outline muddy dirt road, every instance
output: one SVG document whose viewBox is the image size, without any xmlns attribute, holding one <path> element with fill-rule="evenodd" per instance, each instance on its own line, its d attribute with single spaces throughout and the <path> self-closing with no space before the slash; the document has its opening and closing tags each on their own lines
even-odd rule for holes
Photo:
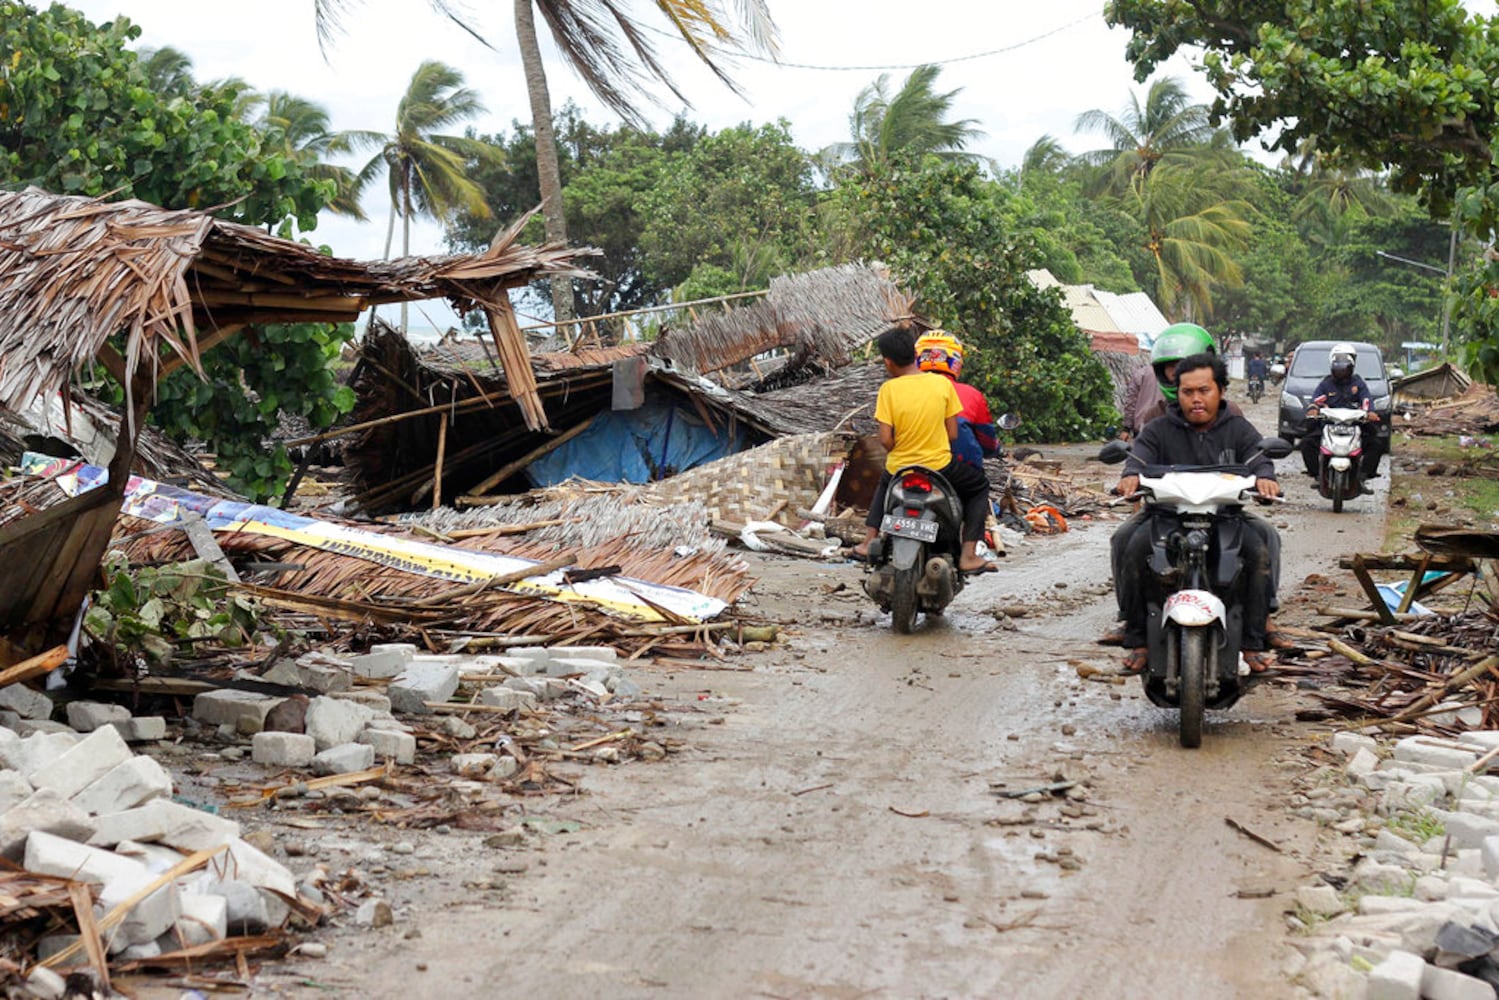
<svg viewBox="0 0 1499 1000">
<path fill-rule="evenodd" d="M 395 927 L 341 936 L 314 976 L 335 995 L 591 997 L 1286 997 L 1294 990 L 1283 972 L 1285 894 L 1308 874 L 1302 857 L 1316 829 L 1283 809 L 1294 749 L 1315 732 L 1293 721 L 1295 692 L 1261 686 L 1229 713 L 1213 713 L 1201 750 L 1178 748 L 1174 715 L 1148 705 L 1135 682 L 1122 686 L 1079 680 L 1074 660 L 1108 666 L 1118 653 L 1091 643 L 1114 615 L 1107 577 L 1108 523 L 1014 548 L 1001 572 L 968 588 L 949 617 L 906 637 L 895 636 L 858 590 L 859 567 L 759 558 L 758 610 L 796 625 L 786 643 L 742 661 L 752 672 L 644 673 L 641 681 L 685 709 L 687 751 L 662 764 L 583 770 L 584 796 L 547 803 L 548 815 L 580 824 L 537 847 L 504 851 L 455 835 L 443 842 L 446 878 L 393 900 L 404 917 Z M 1334 570 L 1338 554 L 1379 546 L 1383 491 L 1335 517 L 1292 470 L 1296 457 L 1281 463 L 1294 500 L 1275 512 L 1284 537 L 1284 593 L 1309 572 Z M 1062 777 L 1082 782 L 1084 797 L 1027 803 L 995 795 Z M 1286 847 L 1278 854 L 1233 831 L 1229 817 Z M 992 612 L 1023 603 L 1031 612 L 1004 625 Z M 1258 425 L 1273 432 L 1273 410 L 1261 403 Z M 1069 463 L 1081 469 L 1080 449 L 1065 449 Z"/>
</svg>

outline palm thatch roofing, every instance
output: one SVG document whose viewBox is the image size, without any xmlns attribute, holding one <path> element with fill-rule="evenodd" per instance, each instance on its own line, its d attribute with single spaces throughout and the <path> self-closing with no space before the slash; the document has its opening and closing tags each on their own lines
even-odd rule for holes
<svg viewBox="0 0 1499 1000">
<path fill-rule="evenodd" d="M 434 497 L 452 499 L 468 493 L 529 488 L 522 476 L 528 457 L 580 430 L 597 414 L 614 408 L 617 367 L 636 367 L 634 378 L 691 405 L 715 434 L 744 425 L 760 441 L 794 429 L 784 413 L 762 406 L 758 397 L 724 388 L 690 372 L 680 372 L 649 356 L 651 345 L 639 342 L 604 348 L 531 355 L 526 372 L 560 435 L 549 435 L 526 425 L 509 378 L 513 369 L 495 356 L 483 339 L 420 349 L 399 332 L 377 321 L 365 337 L 351 382 L 359 398 L 349 424 L 360 429 L 348 436 L 342 453 L 359 507 L 371 515 L 408 510 Z"/>
<path fill-rule="evenodd" d="M 793 365 L 816 359 L 833 368 L 850 363 L 854 351 L 892 325 L 906 325 L 914 321 L 913 300 L 894 283 L 884 266 L 850 264 L 772 278 L 768 296 L 749 304 L 698 318 L 687 331 L 668 330 L 658 341 L 652 353 L 683 368 L 703 374 L 719 371 L 774 349 L 790 349 Z"/>
<path fill-rule="evenodd" d="M 461 313 L 478 305 L 509 310 L 503 291 L 544 275 L 584 273 L 572 263 L 579 252 L 555 246 L 529 247 L 515 243 L 518 225 L 503 233 L 484 254 L 361 262 L 324 255 L 313 247 L 195 211 L 165 209 L 134 200 L 117 202 L 56 195 L 30 187 L 23 192 L 0 192 L 0 405 L 17 409 L 41 392 L 64 390 L 70 374 L 97 358 L 115 334 L 125 335 L 122 373 L 127 382 L 141 364 L 156 365 L 163 346 L 182 363 L 198 367 L 200 352 L 211 345 L 198 337 L 200 328 L 213 337 L 252 322 L 353 321 L 366 307 L 393 302 L 446 297 Z"/>
<path fill-rule="evenodd" d="M 91 587 L 117 515 L 153 381 L 183 364 L 201 372 L 200 354 L 249 323 L 353 321 L 369 305 L 445 297 L 460 311 L 483 308 L 496 349 L 515 374 L 514 394 L 527 426 L 545 427 L 547 418 L 531 384 L 526 345 L 504 291 L 545 275 L 584 274 L 573 261 L 584 252 L 556 246 L 528 247 L 515 243 L 523 217 L 479 255 L 359 262 L 323 255 L 314 248 L 193 210 L 170 210 L 140 202 L 61 196 L 30 188 L 21 192 L 0 192 L 0 407 L 19 410 L 41 393 L 66 392 L 72 375 L 97 358 L 126 387 L 125 433 L 121 435 L 106 486 L 0 526 L 0 561 L 44 571 L 0 576 L 0 622 L 28 628 L 16 646 L 37 648 L 71 620 Z"/>
</svg>

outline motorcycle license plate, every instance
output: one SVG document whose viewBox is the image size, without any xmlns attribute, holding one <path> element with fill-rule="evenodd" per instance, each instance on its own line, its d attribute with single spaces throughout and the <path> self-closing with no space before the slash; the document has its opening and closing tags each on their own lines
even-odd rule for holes
<svg viewBox="0 0 1499 1000">
<path fill-rule="evenodd" d="M 937 521 L 897 515 L 887 514 L 882 519 L 881 532 L 885 534 L 912 539 L 927 543 L 935 542 L 938 536 L 939 528 Z"/>
</svg>

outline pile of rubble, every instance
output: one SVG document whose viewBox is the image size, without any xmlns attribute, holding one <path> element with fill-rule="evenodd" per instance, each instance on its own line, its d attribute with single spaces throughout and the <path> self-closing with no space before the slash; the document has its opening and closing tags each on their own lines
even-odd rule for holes
<svg viewBox="0 0 1499 1000">
<path fill-rule="evenodd" d="M 259 690 L 204 686 L 179 728 L 182 735 L 210 748 L 192 752 L 193 762 L 246 762 L 257 777 L 206 777 L 180 783 L 152 756 L 134 754 L 128 743 L 165 740 L 169 726 L 164 717 L 133 717 L 121 705 L 74 700 L 61 709 L 46 695 L 18 683 L 0 690 L 0 853 L 20 866 L 0 873 L 0 890 L 18 903 L 0 914 L 0 925 L 18 944 L 0 973 L 37 996 L 63 996 L 63 981 L 54 970 L 82 963 L 101 987 L 119 972 L 228 959 L 287 953 L 287 926 L 317 926 L 347 901 L 324 866 L 297 876 L 270 855 L 277 842 L 263 831 L 247 835 L 220 811 L 345 809 L 352 784 L 379 786 L 354 802 L 382 809 L 384 820 L 415 828 L 443 822 L 472 829 L 504 829 L 514 824 L 493 796 L 541 791 L 553 783 L 545 765 L 558 760 L 608 765 L 634 758 L 661 759 L 673 741 L 643 736 L 655 706 L 641 702 L 641 687 L 627 676 L 612 647 L 518 646 L 501 654 L 424 655 L 408 644 L 390 644 L 350 658 L 316 651 L 234 679 Z M 220 805 L 196 807 L 185 796 L 207 786 L 224 798 Z M 554 711 L 569 702 L 583 709 L 569 719 Z M 309 941 L 298 952 L 312 958 L 321 946 Z"/>
<path fill-rule="evenodd" d="M 1291 798 L 1291 812 L 1317 821 L 1339 836 L 1350 866 L 1346 872 L 1325 873 L 1319 883 L 1298 888 L 1288 920 L 1300 958 L 1295 963 L 1296 979 L 1315 995 L 1328 998 L 1362 996 L 1370 1000 L 1493 1000 L 1499 983 L 1499 776 L 1487 773 L 1499 754 L 1499 730 L 1465 732 L 1455 740 L 1410 735 L 1388 746 L 1357 732 L 1335 732 L 1329 743 L 1336 761 L 1313 772 L 1305 792 Z"/>
</svg>

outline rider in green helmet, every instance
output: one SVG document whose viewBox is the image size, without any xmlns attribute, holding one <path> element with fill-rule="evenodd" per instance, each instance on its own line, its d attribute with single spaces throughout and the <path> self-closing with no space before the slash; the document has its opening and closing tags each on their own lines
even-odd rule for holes
<svg viewBox="0 0 1499 1000">
<path fill-rule="evenodd" d="M 1167 327 L 1156 337 L 1151 350 L 1151 365 L 1155 372 L 1157 381 L 1167 402 L 1172 403 L 1177 402 L 1177 389 L 1174 377 L 1174 365 L 1185 357 L 1200 353 L 1216 354 L 1216 346 L 1211 336 L 1203 327 L 1192 323 L 1182 322 Z"/>
</svg>

